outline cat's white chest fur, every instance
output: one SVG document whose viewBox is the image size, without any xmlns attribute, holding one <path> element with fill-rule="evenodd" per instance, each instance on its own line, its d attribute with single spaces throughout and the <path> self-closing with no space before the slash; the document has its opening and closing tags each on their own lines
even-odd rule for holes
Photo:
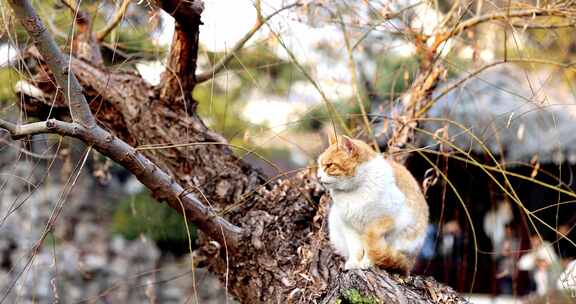
<svg viewBox="0 0 576 304">
<path fill-rule="evenodd" d="M 372 221 L 383 216 L 388 216 L 395 219 L 395 227 L 402 228 L 409 224 L 412 220 L 407 208 L 405 196 L 396 185 L 393 170 L 389 163 L 383 157 L 379 156 L 358 166 L 356 176 L 352 177 L 346 177 L 350 180 L 341 182 L 355 185 L 346 191 L 330 188 L 330 191 L 333 201 L 331 212 L 340 217 L 344 224 L 360 230 L 366 225 Z"/>
<path fill-rule="evenodd" d="M 394 220 L 394 228 L 386 237 L 386 241 L 393 246 L 405 247 L 397 240 L 394 232 L 404 229 L 413 224 L 414 218 L 411 210 L 406 205 L 406 198 L 396 185 L 393 168 L 383 157 L 379 156 L 362 164 L 357 167 L 355 177 L 339 177 L 329 176 L 320 169 L 318 173 L 320 180 L 324 182 L 330 190 L 333 202 L 329 215 L 329 231 L 331 243 L 341 255 L 347 257 L 355 252 L 362 251 L 361 244 L 359 244 L 360 236 L 365 227 L 375 220 L 385 216 Z M 399 250 L 408 251 L 412 248 L 397 248 Z M 359 267 L 364 268 L 370 265 L 359 265 Z M 363 263 L 370 264 L 366 259 Z"/>
</svg>

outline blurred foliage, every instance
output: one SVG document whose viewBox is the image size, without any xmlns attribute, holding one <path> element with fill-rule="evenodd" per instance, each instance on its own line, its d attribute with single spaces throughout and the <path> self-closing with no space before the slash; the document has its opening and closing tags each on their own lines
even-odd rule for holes
<svg viewBox="0 0 576 304">
<path fill-rule="evenodd" d="M 279 58 L 271 48 L 268 43 L 257 43 L 257 44 L 243 48 L 229 61 L 225 68 L 228 70 L 233 71 L 235 75 L 239 77 L 241 83 L 240 88 L 252 87 L 256 87 L 267 94 L 276 95 L 286 95 L 294 82 L 305 79 L 303 75 L 293 63 Z M 217 62 L 227 54 L 223 52 L 200 52 L 207 55 L 211 66 Z M 234 99 L 239 98 L 240 89 L 235 92 L 228 92 L 229 96 Z M 226 90 L 226 88 L 217 88 L 214 93 L 221 93 L 220 90 Z"/>
<path fill-rule="evenodd" d="M 303 115 L 296 130 L 305 132 L 310 131 L 319 131 L 325 123 L 331 123 L 331 118 L 329 112 L 324 104 L 319 104 Z M 333 103 L 335 109 L 338 114 L 347 121 L 348 126 L 352 126 L 360 123 L 361 110 L 357 102 L 353 98 L 345 101 L 338 101 Z M 362 99 L 366 101 L 366 98 Z M 365 106 L 367 106 L 366 102 Z"/>
<path fill-rule="evenodd" d="M 262 94 L 282 96 L 287 95 L 293 83 L 304 79 L 300 71 L 291 63 L 277 57 L 267 44 L 263 43 L 242 49 L 226 66 L 226 71 L 218 75 L 211 81 L 197 85 L 194 90 L 193 95 L 195 100 L 199 101 L 198 112 L 209 126 L 229 139 L 231 144 L 242 145 L 246 144 L 245 135 L 258 131 L 262 126 L 252 124 L 239 114 L 243 111 L 246 104 L 249 100 L 251 91 L 246 89 L 256 87 Z M 219 61 L 226 53 L 200 52 L 200 54 L 206 54 L 210 61 L 210 66 Z"/>
<path fill-rule="evenodd" d="M 103 41 L 113 48 L 117 48 L 124 55 L 137 55 L 153 53 L 157 56 L 162 54 L 163 50 L 159 49 L 150 37 L 159 30 L 160 21 L 157 15 L 149 16 L 149 6 L 132 2 L 124 19 Z M 73 24 L 73 11 L 59 0 L 45 1 L 35 0 L 32 4 L 48 29 L 52 32 L 57 43 L 63 46 L 69 46 L 68 36 L 74 31 L 78 31 L 78 27 Z M 81 10 L 91 17 L 92 26 L 96 32 L 105 27 L 115 12 L 120 2 L 108 0 L 104 1 L 88 0 L 79 1 Z M 29 42 L 29 38 L 22 26 L 9 16 L 0 20 L 3 29 L 9 29 L 9 35 L 0 35 L 0 42 L 5 42 L 9 40 L 16 45 L 23 46 Z M 112 61 L 105 56 L 112 53 L 103 47 L 103 54 L 107 63 Z M 116 53 L 114 57 L 119 57 Z"/>
<path fill-rule="evenodd" d="M 376 65 L 376 72 L 374 78 L 373 77 L 374 86 L 378 93 L 381 100 L 392 100 L 396 98 L 409 87 L 413 80 L 414 76 L 418 70 L 418 63 L 416 57 L 408 57 L 390 56 L 383 55 L 374 58 Z"/>
<path fill-rule="evenodd" d="M 9 101 L 13 101 L 16 95 L 14 93 L 14 88 L 17 81 L 20 80 L 20 75 L 14 70 L 10 68 L 2 68 L 0 71 L 0 81 L 3 85 L 0 86 L 0 106 L 4 106 L 10 104 Z"/>
<path fill-rule="evenodd" d="M 122 200 L 115 211 L 113 216 L 112 229 L 113 233 L 117 233 L 130 240 L 138 238 L 142 234 L 146 235 L 156 242 L 162 241 L 175 242 L 188 242 L 188 238 L 184 219 L 181 214 L 176 212 L 165 204 L 159 203 L 152 198 L 148 192 L 143 192 L 139 194 Z M 192 239 L 196 239 L 196 230 L 194 226 L 189 225 Z"/>
<path fill-rule="evenodd" d="M 240 131 L 245 132 L 251 129 L 251 124 L 240 115 L 238 115 L 244 107 L 245 103 L 240 97 L 240 90 L 236 90 L 232 89 L 229 93 L 218 91 L 214 89 L 212 83 L 207 83 L 196 86 L 193 92 L 193 96 L 199 103 L 197 111 L 203 118 L 210 128 L 220 133 L 227 138 L 233 138 L 238 137 L 242 138 L 242 134 L 239 134 Z"/>
</svg>

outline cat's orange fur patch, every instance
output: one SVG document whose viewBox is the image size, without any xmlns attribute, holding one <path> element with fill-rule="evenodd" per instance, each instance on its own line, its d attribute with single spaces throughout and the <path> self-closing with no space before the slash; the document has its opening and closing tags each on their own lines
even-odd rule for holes
<svg viewBox="0 0 576 304">
<path fill-rule="evenodd" d="M 366 253 L 374 265 L 386 269 L 404 273 L 409 271 L 413 266 L 414 262 L 404 254 L 392 248 L 385 243 L 384 238 L 385 234 L 393 228 L 394 224 L 394 220 L 388 217 L 384 217 L 371 223 L 364 231 L 362 235 L 362 240 L 367 251 Z"/>
<path fill-rule="evenodd" d="M 424 196 L 418 183 L 406 167 L 394 161 L 387 159 L 387 160 L 392 167 L 394 172 L 396 185 L 405 196 L 407 206 L 414 211 L 415 221 L 415 225 L 406 230 L 404 234 L 404 240 L 414 240 L 426 232 L 429 214 L 428 206 Z"/>
<path fill-rule="evenodd" d="M 359 165 L 375 157 L 377 154 L 369 145 L 362 141 L 350 138 L 346 136 L 337 137 L 330 137 L 330 145 L 319 157 L 319 164 L 328 175 L 335 176 L 351 176 L 355 175 L 356 169 Z"/>
</svg>

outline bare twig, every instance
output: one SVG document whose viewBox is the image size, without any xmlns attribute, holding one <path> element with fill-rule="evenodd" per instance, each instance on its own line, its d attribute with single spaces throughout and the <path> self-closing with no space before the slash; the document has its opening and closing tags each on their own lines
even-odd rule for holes
<svg viewBox="0 0 576 304">
<path fill-rule="evenodd" d="M 505 12 L 500 12 L 483 15 L 476 17 L 468 19 L 458 24 L 453 33 L 459 33 L 477 25 L 488 21 L 503 20 L 512 18 L 527 17 L 546 16 L 550 16 L 567 17 L 569 14 L 565 11 L 558 9 L 535 8 L 533 9 L 519 10 L 515 11 Z"/>
<path fill-rule="evenodd" d="M 328 112 L 332 121 L 332 125 L 334 130 L 334 133 L 337 134 L 336 129 L 336 125 L 333 120 L 333 116 L 335 116 L 337 120 L 339 125 L 347 135 L 352 135 L 351 131 L 346 124 L 326 95 L 320 86 L 302 65 L 297 59 L 293 52 L 286 45 L 279 35 L 273 30 L 269 27 L 271 32 L 286 52 L 292 61 L 296 66 L 310 82 L 314 87 L 321 97 L 326 106 Z"/>
<path fill-rule="evenodd" d="M 222 58 L 208 71 L 198 74 L 196 78 L 197 83 L 201 83 L 213 78 L 217 74 L 235 57 L 237 53 L 252 36 L 265 24 L 272 18 L 276 15 L 285 10 L 295 7 L 301 6 L 302 4 L 298 2 L 285 6 L 281 8 L 269 15 L 263 18 L 257 18 L 257 20 L 253 27 L 242 37 L 226 55 Z"/>
<path fill-rule="evenodd" d="M 346 26 L 342 17 L 342 13 L 339 11 L 337 15 L 340 21 L 340 25 L 344 40 L 347 52 L 348 58 L 348 62 L 352 78 L 352 85 L 355 97 L 358 105 L 361 111 L 362 118 L 367 135 L 372 141 L 374 147 L 379 153 L 380 151 L 376 138 L 373 135 L 373 131 L 367 115 L 366 108 L 360 94 L 358 87 L 358 83 L 357 70 L 356 63 L 353 56 L 353 49 L 350 42 L 350 38 Z M 367 106 L 370 107 L 370 104 Z"/>
<path fill-rule="evenodd" d="M 68 65 L 50 33 L 47 30 L 28 1 L 24 0 L 10 0 L 9 2 L 17 18 L 32 38 L 33 38 L 38 49 L 45 59 L 48 66 L 52 72 L 59 88 L 64 90 L 64 95 L 68 103 L 71 115 L 74 121 L 86 127 L 92 127 L 96 125 L 95 120 L 91 112 L 88 104 L 83 94 L 82 89 L 77 79 L 69 70 Z"/>
<path fill-rule="evenodd" d="M 129 5 L 131 0 L 124 0 L 121 5 L 119 9 L 118 9 L 110 22 L 102 29 L 96 33 L 96 37 L 99 42 L 103 40 L 106 36 L 108 36 L 113 29 L 122 21 Z"/>
<path fill-rule="evenodd" d="M 436 102 L 447 94 L 454 89 L 461 86 L 465 82 L 489 68 L 502 64 L 506 62 L 505 60 L 500 60 L 482 66 L 473 71 L 466 76 L 458 80 L 443 88 L 442 91 L 421 108 L 415 117 L 419 117 L 428 111 Z"/>
<path fill-rule="evenodd" d="M 536 29 L 544 30 L 557 29 L 576 27 L 576 22 L 565 22 L 567 23 L 557 24 L 541 24 L 519 23 L 512 23 L 511 26 L 514 27 L 531 30 Z"/>
<path fill-rule="evenodd" d="M 416 117 L 420 117 L 432 107 L 435 103 L 446 95 L 453 90 L 460 87 L 464 83 L 486 70 L 501 64 L 510 63 L 523 63 L 542 64 L 555 66 L 561 68 L 568 69 L 572 68 L 572 69 L 576 66 L 576 62 L 566 63 L 557 62 L 543 59 L 532 58 L 528 59 L 518 58 L 507 58 L 509 59 L 498 60 L 481 66 L 469 73 L 464 77 L 461 78 L 442 88 L 442 90 L 432 99 L 425 105 L 421 108 Z"/>
<path fill-rule="evenodd" d="M 1 142 L 17 150 L 18 152 L 30 157 L 38 159 L 47 160 L 51 160 L 58 156 L 56 155 L 51 154 L 53 155 L 47 154 L 49 155 L 39 154 L 31 151 L 19 145 L 20 141 L 16 142 L 11 141 L 5 138 L 0 138 L 0 142 Z"/>
</svg>

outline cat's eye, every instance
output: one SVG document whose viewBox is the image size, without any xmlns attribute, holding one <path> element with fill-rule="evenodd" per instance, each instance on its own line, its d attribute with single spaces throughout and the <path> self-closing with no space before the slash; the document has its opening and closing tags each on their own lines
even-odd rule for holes
<svg viewBox="0 0 576 304">
<path fill-rule="evenodd" d="M 334 163 L 326 163 L 325 165 L 326 169 L 328 169 L 334 165 Z"/>
</svg>

